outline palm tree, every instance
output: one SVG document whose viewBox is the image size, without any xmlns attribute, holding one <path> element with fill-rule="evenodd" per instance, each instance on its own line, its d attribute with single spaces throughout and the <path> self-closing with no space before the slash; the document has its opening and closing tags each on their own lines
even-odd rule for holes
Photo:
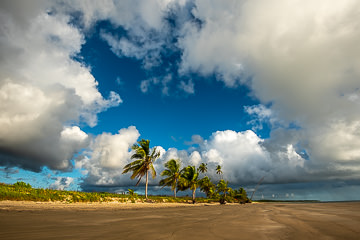
<svg viewBox="0 0 360 240">
<path fill-rule="evenodd" d="M 201 179 L 199 183 L 200 183 L 200 190 L 205 193 L 208 198 L 212 196 L 215 191 L 215 185 L 212 183 L 210 178 L 206 176 L 205 177 Z"/>
<path fill-rule="evenodd" d="M 198 166 L 198 171 L 201 173 L 205 173 L 206 175 L 207 169 L 207 163 L 201 163 L 199 167 Z"/>
<path fill-rule="evenodd" d="M 230 188 L 228 186 L 228 181 L 224 181 L 222 178 L 217 185 L 217 190 L 220 194 L 221 191 L 223 194 L 220 198 L 220 202 L 221 204 L 225 203 L 226 199 L 226 195 L 228 191 L 229 193 Z"/>
<path fill-rule="evenodd" d="M 180 166 L 180 164 L 179 160 L 172 159 L 165 163 L 165 165 L 166 169 L 161 173 L 161 176 L 168 176 L 168 177 L 163 179 L 158 183 L 162 186 L 171 186 L 171 190 L 175 191 L 174 192 L 174 196 L 176 199 L 176 195 L 177 185 L 178 181 L 181 175 Z"/>
<path fill-rule="evenodd" d="M 182 170 L 181 178 L 179 180 L 178 185 L 178 189 L 181 190 L 191 189 L 192 191 L 192 198 L 194 204 L 195 202 L 195 194 L 196 190 L 199 185 L 200 180 L 198 179 L 199 175 L 199 174 L 195 166 L 188 166 Z"/>
<path fill-rule="evenodd" d="M 244 188 L 239 188 L 239 190 L 234 190 L 234 197 L 239 200 L 239 203 L 243 204 L 249 201 L 247 194 Z"/>
<path fill-rule="evenodd" d="M 222 173 L 223 173 L 221 169 L 221 167 L 219 164 L 216 168 L 216 174 L 219 174 L 221 179 L 222 179 Z"/>
<path fill-rule="evenodd" d="M 146 140 L 142 139 L 143 140 L 138 141 L 138 145 L 134 144 L 132 148 L 135 152 L 131 157 L 131 159 L 137 159 L 124 167 L 123 175 L 125 173 L 132 172 L 131 179 L 138 178 L 138 183 L 137 181 L 136 186 L 139 184 L 143 176 L 146 175 L 146 181 L 145 196 L 147 200 L 148 178 L 148 172 L 150 171 L 153 178 L 157 177 L 156 176 L 156 172 L 152 163 L 160 156 L 160 152 L 156 151 L 156 147 L 155 146 L 151 152 L 150 147 L 149 149 L 150 140 Z"/>
</svg>

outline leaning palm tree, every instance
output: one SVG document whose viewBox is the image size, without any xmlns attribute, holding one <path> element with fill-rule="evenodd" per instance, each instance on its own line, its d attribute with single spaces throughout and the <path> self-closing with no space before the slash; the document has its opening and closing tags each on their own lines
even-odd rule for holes
<svg viewBox="0 0 360 240">
<path fill-rule="evenodd" d="M 222 173 L 223 173 L 220 165 L 219 164 L 216 168 L 216 174 L 219 174 L 221 179 L 222 179 Z"/>
<path fill-rule="evenodd" d="M 161 176 L 167 176 L 167 178 L 162 179 L 158 184 L 164 187 L 167 186 L 171 186 L 171 190 L 174 191 L 174 196 L 176 199 L 177 184 L 179 179 L 181 175 L 180 167 L 180 163 L 179 160 L 172 159 L 165 163 L 165 168 L 166 168 L 161 174 Z"/>
<path fill-rule="evenodd" d="M 136 183 L 136 187 L 140 182 L 144 174 L 146 177 L 146 181 L 145 196 L 147 200 L 148 178 L 148 172 L 150 171 L 153 178 L 157 177 L 156 176 L 156 172 L 152 163 L 160 156 L 160 152 L 157 151 L 155 146 L 151 152 L 149 145 L 151 140 L 147 140 L 141 139 L 143 140 L 138 141 L 138 145 L 136 144 L 133 145 L 132 150 L 134 150 L 134 154 L 131 157 L 131 159 L 137 159 L 124 167 L 123 175 L 125 173 L 132 172 L 131 179 L 138 178 L 138 182 Z"/>
<path fill-rule="evenodd" d="M 195 166 L 188 166 L 182 170 L 181 178 L 179 180 L 178 185 L 178 189 L 184 191 L 182 190 L 191 189 L 192 191 L 192 199 L 194 204 L 195 202 L 195 193 L 197 188 L 200 184 L 199 174 Z"/>
<path fill-rule="evenodd" d="M 201 163 L 198 168 L 198 171 L 201 173 L 207 174 L 206 173 L 208 169 L 207 168 L 207 163 Z"/>
</svg>

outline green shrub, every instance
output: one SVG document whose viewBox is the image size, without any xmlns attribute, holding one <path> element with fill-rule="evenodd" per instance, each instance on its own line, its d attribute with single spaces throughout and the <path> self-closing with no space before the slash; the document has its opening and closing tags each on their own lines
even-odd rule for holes
<svg viewBox="0 0 360 240">
<path fill-rule="evenodd" d="M 32 188 L 31 185 L 22 181 L 19 181 L 15 183 L 14 186 L 14 187 L 19 188 L 23 188 L 30 189 Z"/>
</svg>

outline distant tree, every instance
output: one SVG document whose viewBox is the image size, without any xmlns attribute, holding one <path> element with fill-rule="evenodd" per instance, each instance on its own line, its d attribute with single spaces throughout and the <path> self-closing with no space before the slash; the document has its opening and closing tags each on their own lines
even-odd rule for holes
<svg viewBox="0 0 360 240">
<path fill-rule="evenodd" d="M 182 170 L 181 178 L 179 180 L 178 185 L 178 189 L 183 191 L 189 189 L 193 190 L 192 191 L 192 199 L 194 204 L 195 202 L 195 194 L 200 182 L 199 175 L 199 174 L 195 166 L 188 166 Z"/>
<path fill-rule="evenodd" d="M 159 183 L 159 185 L 164 186 L 171 186 L 171 190 L 174 191 L 174 196 L 176 199 L 177 186 L 179 178 L 180 180 L 181 175 L 180 164 L 179 160 L 172 159 L 165 163 L 165 168 L 166 168 L 161 174 L 161 176 L 167 176 L 167 178 L 162 179 Z"/>
<path fill-rule="evenodd" d="M 146 177 L 145 198 L 148 199 L 147 195 L 148 185 L 148 173 L 149 171 L 154 179 L 156 176 L 156 172 L 153 165 L 156 159 L 160 156 L 160 153 L 155 146 L 151 152 L 150 146 L 150 140 L 146 140 L 142 139 L 143 140 L 138 141 L 138 145 L 136 144 L 133 145 L 132 150 L 134 150 L 134 154 L 130 158 L 136 160 L 126 165 L 124 168 L 123 174 L 130 172 L 132 172 L 131 179 L 138 178 L 138 183 L 137 181 L 136 186 L 139 184 L 144 174 Z"/>
<path fill-rule="evenodd" d="M 216 168 L 216 174 L 219 174 L 221 179 L 222 179 L 222 173 L 223 175 L 222 168 L 219 164 Z"/>
<path fill-rule="evenodd" d="M 244 188 L 240 188 L 237 190 L 232 191 L 234 192 L 234 196 L 233 197 L 238 200 L 239 200 L 239 203 L 245 203 L 250 202 L 246 192 Z"/>
<path fill-rule="evenodd" d="M 198 168 L 199 173 L 204 173 L 205 175 L 208 169 L 207 168 L 207 163 L 201 163 Z"/>
</svg>

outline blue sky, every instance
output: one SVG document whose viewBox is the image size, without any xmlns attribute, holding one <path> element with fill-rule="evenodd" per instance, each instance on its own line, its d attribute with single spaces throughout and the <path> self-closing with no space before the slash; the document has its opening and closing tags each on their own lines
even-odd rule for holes
<svg viewBox="0 0 360 240">
<path fill-rule="evenodd" d="M 171 50 L 163 54 L 178 56 L 163 59 L 164 63 L 156 69 L 147 70 L 142 67 L 142 61 L 137 59 L 125 57 L 120 58 L 113 53 L 106 42 L 96 32 L 89 35 L 79 55 L 84 63 L 91 66 L 91 73 L 99 82 L 98 90 L 105 96 L 115 89 L 123 99 L 123 103 L 118 107 L 109 109 L 99 114 L 100 124 L 91 128 L 87 128 L 86 132 L 97 134 L 104 132 L 116 133 L 119 127 L 135 125 L 143 137 L 151 139 L 153 144 L 162 146 L 166 149 L 172 147 L 183 149 L 189 146 L 185 143 L 191 141 L 191 137 L 196 134 L 208 138 L 214 131 L 231 129 L 237 131 L 242 131 L 251 128 L 247 123 L 250 119 L 243 107 L 260 103 L 254 97 L 250 96 L 250 92 L 247 86 L 239 86 L 235 88 L 228 88 L 213 75 L 203 76 L 193 73 L 188 76 L 179 76 L 177 67 L 165 71 L 163 65 L 176 65 L 180 54 L 178 49 L 174 54 Z M 141 82 L 149 78 L 166 76 L 170 74 L 173 79 L 169 86 L 169 94 L 162 93 L 162 86 L 154 86 L 145 93 L 141 91 Z M 179 81 L 183 79 L 191 79 L 196 84 L 193 89 L 194 93 L 187 93 L 178 88 Z M 100 24 L 97 28 L 108 32 L 112 28 L 104 24 Z M 146 103 L 148 107 L 141 107 L 142 103 Z M 267 130 L 260 132 L 266 135 Z"/>
<path fill-rule="evenodd" d="M 159 174 L 164 168 L 164 163 L 173 157 L 181 159 L 183 166 L 207 163 L 209 167 L 209 176 L 216 180 L 215 166 L 220 164 L 228 181 L 235 186 L 247 186 L 250 191 L 263 176 L 265 187 L 261 190 L 265 197 L 282 196 L 296 199 L 349 200 L 359 199 L 360 166 L 360 83 L 358 14 L 353 9 L 359 9 L 359 2 L 349 0 L 331 4 L 327 1 L 226 1 L 197 0 L 165 1 L 109 1 L 2 1 L 0 7 L 0 182 L 12 183 L 21 179 L 35 186 L 63 189 L 115 191 L 134 184 L 127 175 L 121 175 L 123 166 L 130 162 L 130 147 L 142 138 L 151 139 L 151 146 L 157 146 L 162 154 L 154 166 Z M 155 186 L 160 180 L 159 176 L 150 183 Z"/>
</svg>

